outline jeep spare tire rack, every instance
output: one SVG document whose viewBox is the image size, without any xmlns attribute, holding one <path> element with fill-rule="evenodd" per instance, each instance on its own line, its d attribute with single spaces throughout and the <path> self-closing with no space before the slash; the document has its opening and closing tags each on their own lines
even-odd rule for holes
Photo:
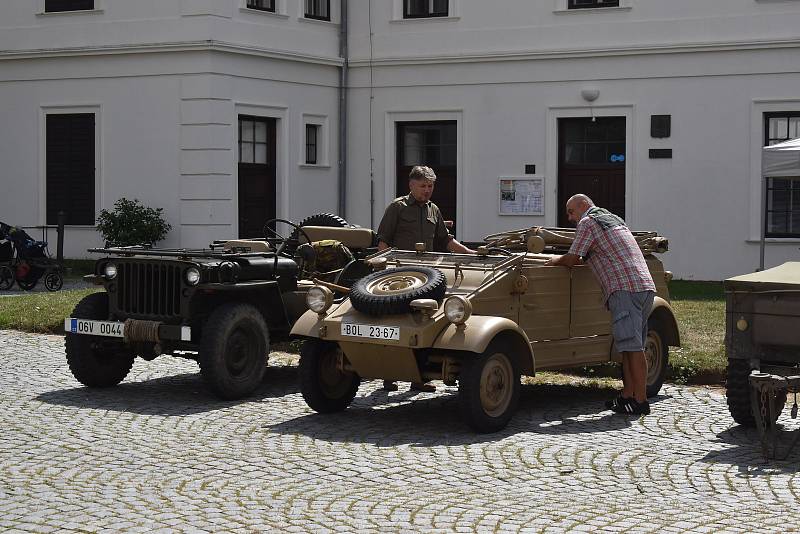
<svg viewBox="0 0 800 534">
<path fill-rule="evenodd" d="M 444 273 L 434 267 L 416 266 L 403 266 L 375 272 L 360 279 L 353 284 L 349 295 L 351 304 L 356 310 L 369 315 L 388 315 L 405 313 L 410 310 L 409 306 L 412 301 L 418 299 L 432 299 L 439 301 L 443 300 L 446 290 L 447 282 Z"/>
</svg>

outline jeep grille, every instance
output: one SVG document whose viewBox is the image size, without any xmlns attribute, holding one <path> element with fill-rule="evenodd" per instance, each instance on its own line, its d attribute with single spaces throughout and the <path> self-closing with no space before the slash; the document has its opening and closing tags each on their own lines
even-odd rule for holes
<svg viewBox="0 0 800 534">
<path fill-rule="evenodd" d="M 118 282 L 117 305 L 118 311 L 130 316 L 166 318 L 176 316 L 181 314 L 182 267 L 178 264 L 158 263 L 120 262 L 118 266 Z"/>
</svg>

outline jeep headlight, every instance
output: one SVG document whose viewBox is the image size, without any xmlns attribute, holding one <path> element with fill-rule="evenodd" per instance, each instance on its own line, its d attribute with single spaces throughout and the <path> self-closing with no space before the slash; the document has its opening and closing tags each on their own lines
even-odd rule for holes
<svg viewBox="0 0 800 534">
<path fill-rule="evenodd" d="M 454 295 L 445 300 L 444 307 L 445 315 L 450 322 L 457 325 L 465 323 L 472 313 L 472 305 L 466 298 L 460 295 Z"/>
<path fill-rule="evenodd" d="M 107 263 L 103 268 L 103 272 L 106 279 L 110 280 L 114 279 L 117 275 L 118 271 L 116 264 L 112 263 Z"/>
<path fill-rule="evenodd" d="M 187 284 L 192 286 L 197 285 L 200 281 L 201 276 L 199 270 L 195 267 L 190 267 L 184 272 L 184 277 Z"/>
<path fill-rule="evenodd" d="M 330 308 L 333 302 L 333 292 L 325 286 L 313 286 L 308 291 L 306 295 L 306 301 L 308 308 L 316 313 L 323 313 Z"/>
</svg>

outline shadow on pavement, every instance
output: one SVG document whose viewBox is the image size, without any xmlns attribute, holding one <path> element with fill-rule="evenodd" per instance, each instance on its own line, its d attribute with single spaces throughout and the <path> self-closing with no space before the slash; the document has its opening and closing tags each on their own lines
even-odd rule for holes
<svg viewBox="0 0 800 534">
<path fill-rule="evenodd" d="M 357 397 L 346 411 L 330 414 L 310 414 L 272 425 L 266 423 L 263 427 L 277 434 L 299 434 L 325 441 L 367 443 L 377 446 L 391 447 L 403 444 L 414 446 L 450 446 L 499 441 L 506 437 L 526 432 L 559 435 L 613 431 L 629 427 L 638 417 L 613 414 L 603 406 L 603 401 L 614 394 L 611 390 L 571 385 L 527 385 L 522 388 L 519 408 L 507 427 L 500 432 L 489 434 L 477 434 L 466 425 L 461 417 L 457 391 L 453 388 L 432 395 L 406 391 L 389 394 L 382 390 L 377 390 L 364 397 Z"/>
<path fill-rule="evenodd" d="M 234 401 L 220 400 L 209 391 L 199 373 L 177 375 L 133 382 L 124 382 L 116 387 L 106 388 L 96 388 L 80 387 L 52 391 L 40 394 L 35 398 L 43 403 L 81 408 L 101 409 L 147 415 L 179 416 L 216 411 L 240 404 L 268 398 L 282 397 L 297 392 L 297 368 L 292 366 L 282 367 L 270 366 L 267 370 L 263 383 L 254 393 L 245 398 Z"/>
<path fill-rule="evenodd" d="M 796 443 L 784 460 L 766 459 L 762 453 L 760 437 L 756 429 L 735 425 L 717 435 L 717 441 L 731 446 L 722 449 L 710 452 L 699 461 L 714 464 L 737 466 L 740 476 L 749 476 L 772 475 L 777 473 L 794 474 L 800 471 L 800 443 Z M 788 431 L 797 432 L 795 428 L 787 429 L 779 422 L 779 432 L 783 429 L 782 438 L 780 442 L 783 451 L 793 435 Z"/>
</svg>

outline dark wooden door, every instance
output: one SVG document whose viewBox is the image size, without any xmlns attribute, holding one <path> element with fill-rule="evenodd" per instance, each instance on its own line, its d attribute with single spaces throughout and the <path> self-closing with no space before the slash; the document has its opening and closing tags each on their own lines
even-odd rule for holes
<svg viewBox="0 0 800 534">
<path fill-rule="evenodd" d="M 58 211 L 65 211 L 67 225 L 93 225 L 95 221 L 95 115 L 91 113 L 84 114 L 48 114 L 46 118 L 46 224 L 51 225 L 58 224 Z"/>
<path fill-rule="evenodd" d="M 238 221 L 240 238 L 264 237 L 263 227 L 266 221 L 276 217 L 276 120 L 245 116 L 240 116 L 238 123 Z"/>
<path fill-rule="evenodd" d="M 408 177 L 413 165 L 423 165 L 431 167 L 436 174 L 437 178 L 432 200 L 440 209 L 445 220 L 454 222 L 450 231 L 455 235 L 457 187 L 457 121 L 434 121 L 430 122 L 396 122 L 397 153 L 396 158 L 396 197 L 409 194 Z"/>
<path fill-rule="evenodd" d="M 570 226 L 564 208 L 567 200 L 574 194 L 581 193 L 588 195 L 597 206 L 603 207 L 623 218 L 625 217 L 625 164 L 626 156 L 625 135 L 626 121 L 625 117 L 599 117 L 594 120 L 587 118 L 567 118 L 558 120 L 559 146 L 558 191 L 558 225 L 563 227 Z"/>
</svg>

